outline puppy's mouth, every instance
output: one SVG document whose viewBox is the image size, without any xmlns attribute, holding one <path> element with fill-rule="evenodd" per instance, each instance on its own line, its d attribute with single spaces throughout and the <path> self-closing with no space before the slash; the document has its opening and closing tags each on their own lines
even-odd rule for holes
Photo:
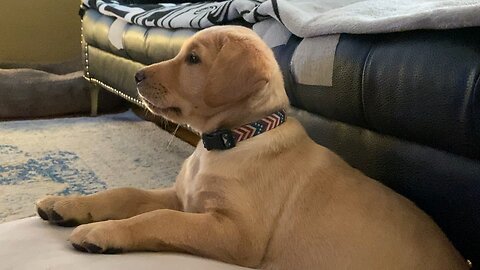
<svg viewBox="0 0 480 270">
<path fill-rule="evenodd" d="M 180 115 L 182 111 L 181 110 L 179 107 L 173 107 L 175 106 L 169 107 L 161 107 L 156 105 L 144 98 L 142 98 L 143 101 L 151 111 L 155 113 L 156 112 L 164 114 L 170 113 L 174 113 L 175 114 Z"/>
</svg>

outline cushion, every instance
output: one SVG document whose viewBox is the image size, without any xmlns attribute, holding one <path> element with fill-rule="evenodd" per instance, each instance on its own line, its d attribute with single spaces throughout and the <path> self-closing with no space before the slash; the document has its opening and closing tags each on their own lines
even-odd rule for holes
<svg viewBox="0 0 480 270">
<path fill-rule="evenodd" d="M 147 65 L 170 59 L 177 55 L 183 42 L 198 31 L 194 29 L 175 29 L 153 28 L 148 28 L 137 25 L 126 24 L 120 33 L 123 49 L 119 49 L 114 46 L 110 40 L 109 33 L 114 22 L 115 18 L 103 15 L 93 9 L 88 9 L 84 15 L 82 22 L 83 35 L 85 42 L 91 46 L 124 58 Z"/>
<path fill-rule="evenodd" d="M 37 217 L 33 217 L 0 224 L 0 247 L 1 269 L 14 269 L 18 270 L 25 269 L 48 269 L 52 270 L 59 269 L 114 269 L 118 270 L 145 269 L 154 269 L 158 270 L 167 269 L 230 270 L 249 269 L 186 254 L 143 252 L 106 255 L 82 253 L 75 250 L 67 240 L 72 228 L 65 228 L 50 225 Z"/>
</svg>

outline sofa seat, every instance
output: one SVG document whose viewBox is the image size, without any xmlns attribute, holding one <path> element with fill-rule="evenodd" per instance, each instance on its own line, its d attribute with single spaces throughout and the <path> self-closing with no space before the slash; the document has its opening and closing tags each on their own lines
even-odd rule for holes
<svg viewBox="0 0 480 270">
<path fill-rule="evenodd" d="M 29 270 L 36 269 L 65 270 L 104 269 L 129 270 L 133 269 L 178 270 L 194 269 L 199 270 L 233 270 L 250 269 L 190 255 L 173 253 L 152 253 L 148 252 L 128 253 L 118 255 L 107 255 L 80 253 L 74 249 L 67 240 L 72 229 L 49 225 L 38 217 L 33 217 L 0 224 L 0 230 L 0 270 Z"/>
</svg>

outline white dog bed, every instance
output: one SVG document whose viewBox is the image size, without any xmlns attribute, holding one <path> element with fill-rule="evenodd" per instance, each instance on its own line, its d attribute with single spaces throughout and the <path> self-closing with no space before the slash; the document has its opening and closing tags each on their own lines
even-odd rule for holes
<svg viewBox="0 0 480 270">
<path fill-rule="evenodd" d="M 75 251 L 67 240 L 72 229 L 54 226 L 48 224 L 37 217 L 33 217 L 0 224 L 0 269 L 10 270 L 33 269 L 47 269 L 51 270 L 62 269 L 74 270 L 79 269 L 109 269 L 124 270 L 139 269 L 146 270 L 151 269 L 160 270 L 164 269 L 173 270 L 197 269 L 202 270 L 232 270 L 249 269 L 189 255 L 170 253 L 130 253 L 111 255 L 88 254 Z"/>
</svg>

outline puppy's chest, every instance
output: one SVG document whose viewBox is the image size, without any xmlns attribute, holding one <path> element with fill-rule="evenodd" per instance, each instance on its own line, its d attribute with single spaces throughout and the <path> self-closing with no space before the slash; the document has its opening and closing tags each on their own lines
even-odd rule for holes
<svg viewBox="0 0 480 270">
<path fill-rule="evenodd" d="M 196 212 L 201 213 L 216 210 L 214 209 L 222 208 L 225 204 L 226 198 L 225 181 L 223 178 L 202 169 L 198 161 L 195 161 L 187 170 L 184 177 L 181 179 L 180 188 L 180 192 L 183 194 L 179 194 L 183 205 L 184 211 L 189 212 Z"/>
<path fill-rule="evenodd" d="M 182 200 L 184 211 L 188 212 L 201 213 L 218 210 L 225 207 L 226 203 L 225 192 L 217 188 L 212 188 L 210 183 L 204 184 L 206 185 L 201 184 L 207 181 L 192 181 L 191 185 L 189 185 L 185 188 L 185 192 Z"/>
</svg>

